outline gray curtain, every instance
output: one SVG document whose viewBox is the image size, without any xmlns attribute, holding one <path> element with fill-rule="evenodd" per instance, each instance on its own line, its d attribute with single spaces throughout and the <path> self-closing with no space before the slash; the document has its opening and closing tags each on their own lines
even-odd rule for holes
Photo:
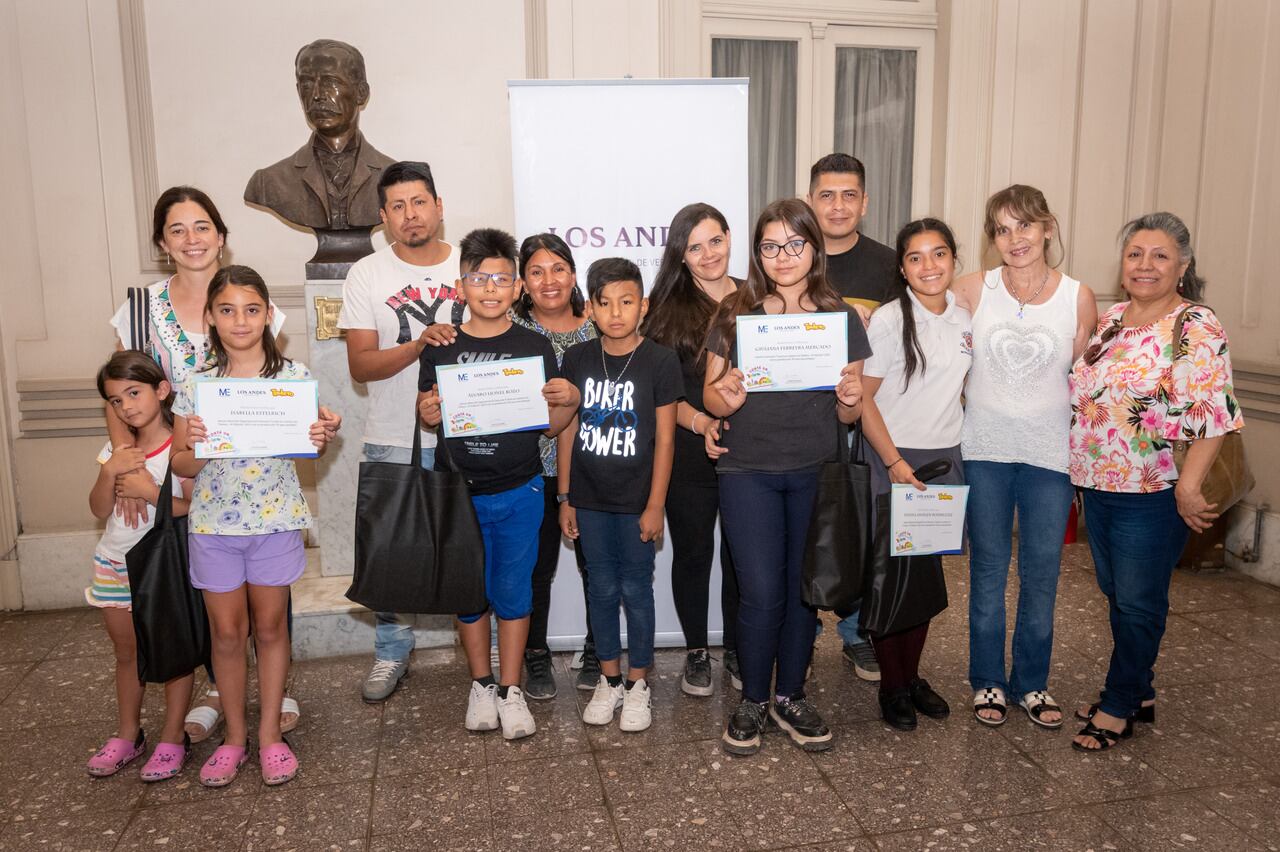
<svg viewBox="0 0 1280 852">
<path fill-rule="evenodd" d="M 916 68 L 916 54 L 914 50 L 849 47 L 837 49 L 834 150 L 852 154 L 864 163 L 867 173 L 866 189 L 870 197 L 868 212 L 860 227 L 861 232 L 882 243 L 892 245 L 898 229 L 910 219 L 911 204 Z"/>
<path fill-rule="evenodd" d="M 772 200 L 795 196 L 796 152 L 797 77 L 798 45 L 793 41 L 715 38 L 712 47 L 712 77 L 749 77 L 749 203 L 752 224 L 760 211 Z M 696 133 L 696 129 L 688 128 L 687 132 Z"/>
</svg>

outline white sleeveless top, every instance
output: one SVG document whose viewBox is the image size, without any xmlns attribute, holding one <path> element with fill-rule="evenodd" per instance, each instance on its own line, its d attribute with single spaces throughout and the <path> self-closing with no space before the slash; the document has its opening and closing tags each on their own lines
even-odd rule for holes
<svg viewBox="0 0 1280 852">
<path fill-rule="evenodd" d="M 1068 472 L 1069 434 L 1071 411 L 1068 384 L 1077 325 L 1077 300 L 1080 283 L 1064 274 L 1053 296 L 1042 305 L 1025 305 L 1020 318 L 1018 304 L 1001 281 L 1002 266 L 985 273 L 979 304 L 973 314 L 973 361 L 965 392 L 966 402 L 961 447 L 964 460 L 1027 464 L 1064 473 Z"/>
</svg>

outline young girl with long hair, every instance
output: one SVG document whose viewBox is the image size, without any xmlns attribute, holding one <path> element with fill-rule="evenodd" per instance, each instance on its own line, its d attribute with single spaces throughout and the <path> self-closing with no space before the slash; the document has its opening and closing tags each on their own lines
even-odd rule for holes
<svg viewBox="0 0 1280 852">
<path fill-rule="evenodd" d="M 154 513 L 133 528 L 114 512 L 117 498 L 128 497 L 156 506 L 168 465 L 173 426 L 171 387 L 159 365 L 139 351 L 117 352 L 98 372 L 97 387 L 108 408 L 108 417 L 118 419 L 128 436 L 126 444 L 107 443 L 98 457 L 99 472 L 89 498 L 92 513 L 107 524 L 95 552 L 93 582 L 85 592 L 87 603 L 100 609 L 114 650 L 118 721 L 116 734 L 88 761 L 88 774 L 99 777 L 113 775 L 145 750 L 145 734 L 139 721 L 145 684 L 139 680 L 129 581 L 124 557 L 154 524 Z M 179 774 L 190 752 L 190 741 L 183 732 L 183 717 L 192 692 L 193 674 L 186 674 L 165 683 L 165 719 L 159 743 L 140 774 L 143 781 L 159 781 Z M 173 510 L 176 515 L 187 514 L 190 481 L 174 489 Z"/>
<path fill-rule="evenodd" d="M 803 550 L 822 464 L 834 458 L 844 437 L 842 425 L 855 421 L 862 394 L 862 361 L 872 353 L 860 320 L 828 284 L 822 235 L 811 208 L 795 198 L 772 202 L 760 215 L 753 232 L 750 274 L 743 286 L 719 305 L 709 330 L 704 402 L 708 414 L 729 420 L 722 438 L 726 452 L 718 462 L 720 509 L 724 532 L 734 555 L 740 593 L 738 641 L 744 698 L 728 721 L 721 745 L 730 754 L 750 754 L 758 751 L 767 713 L 804 750 L 830 749 L 831 732 L 804 693 L 804 680 L 811 656 L 817 619 L 815 610 L 805 605 L 800 594 Z M 846 312 L 848 360 L 834 389 L 748 394 L 736 360 L 735 325 L 738 316 Z"/>
<path fill-rule="evenodd" d="M 947 460 L 950 470 L 930 480 L 937 484 L 964 484 L 959 446 L 963 417 L 961 396 L 972 359 L 972 332 L 970 316 L 949 291 L 956 267 L 956 243 L 950 228 L 940 220 L 927 218 L 907 223 L 897 235 L 896 254 L 900 276 L 897 297 L 874 312 L 868 329 L 873 355 L 864 363 L 863 436 L 875 453 L 869 453 L 875 511 L 886 512 L 892 484 L 905 484 L 924 489 L 914 472 L 929 462 Z M 872 641 L 881 672 L 879 699 L 883 719 L 896 729 L 911 730 L 917 726 L 917 712 L 936 719 L 949 715 L 949 705 L 919 676 L 918 667 L 929 626 L 928 617 L 921 623 L 897 623 L 872 631 Z M 914 567 L 908 594 L 927 597 L 929 604 L 946 604 L 941 571 L 921 571 Z M 907 558 L 893 557 L 886 562 L 888 572 L 907 571 Z M 933 607 L 923 603 L 914 613 L 916 620 Z M 876 541 L 877 548 L 889 548 L 888 540 Z"/>
<path fill-rule="evenodd" d="M 686 642 L 687 655 L 680 687 L 686 694 L 709 697 L 713 692 L 708 641 L 709 584 L 715 549 L 714 525 L 720 507 L 715 462 L 709 453 L 720 454 L 718 420 L 705 413 L 703 399 L 705 372 L 704 344 L 708 326 L 719 304 L 738 289 L 739 282 L 728 274 L 731 243 L 727 220 L 719 210 L 705 203 L 693 203 L 678 211 L 671 222 L 664 254 L 649 297 L 649 309 L 641 329 L 643 335 L 677 352 L 683 376 L 685 399 L 678 405 L 674 461 L 665 504 L 673 551 L 671 579 L 674 604 Z M 728 546 L 723 543 L 720 549 L 724 666 L 735 686 L 740 687 L 736 639 L 738 589 Z"/>
<path fill-rule="evenodd" d="M 176 421 L 172 465 L 180 475 L 196 477 L 189 519 L 190 572 L 193 585 L 203 590 L 212 633 L 212 655 L 226 715 L 225 739 L 201 769 L 200 783 L 214 787 L 230 784 L 247 757 L 246 690 L 246 646 L 251 621 L 259 672 L 260 707 L 280 707 L 290 662 L 286 615 L 290 585 L 300 577 L 305 567 L 302 533 L 312 522 L 291 458 L 196 459 L 192 447 L 206 438 L 206 426 L 194 412 L 194 385 L 197 377 L 309 379 L 307 367 L 283 357 L 270 330 L 272 310 L 266 285 L 254 269 L 233 265 L 221 269 L 210 282 L 204 311 L 209 324 L 210 366 L 202 373 L 188 377 L 179 388 L 174 406 Z M 258 730 L 259 760 L 264 781 L 270 785 L 285 783 L 297 773 L 298 761 L 281 735 L 279 713 L 262 712 Z M 310 429 L 311 440 L 321 454 L 334 435 L 341 420 L 323 406 Z"/>
</svg>

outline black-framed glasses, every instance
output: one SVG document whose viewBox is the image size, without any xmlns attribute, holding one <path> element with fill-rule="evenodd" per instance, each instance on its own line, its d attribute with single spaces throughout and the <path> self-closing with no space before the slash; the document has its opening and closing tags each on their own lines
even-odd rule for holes
<svg viewBox="0 0 1280 852">
<path fill-rule="evenodd" d="M 763 242 L 759 244 L 758 249 L 762 257 L 770 259 L 778 257 L 779 253 L 783 251 L 794 257 L 800 257 L 807 243 L 805 239 L 797 238 L 780 245 L 772 242 Z"/>
<path fill-rule="evenodd" d="M 468 286 L 479 289 L 487 286 L 491 280 L 497 289 L 510 289 L 514 284 L 516 276 L 506 273 L 495 273 L 469 272 L 462 276 L 463 283 Z"/>
<path fill-rule="evenodd" d="M 1092 366 L 1100 359 L 1113 339 L 1118 335 L 1122 327 L 1120 321 L 1115 321 L 1105 329 L 1097 342 L 1088 347 L 1083 354 L 1083 360 L 1086 366 Z"/>
</svg>

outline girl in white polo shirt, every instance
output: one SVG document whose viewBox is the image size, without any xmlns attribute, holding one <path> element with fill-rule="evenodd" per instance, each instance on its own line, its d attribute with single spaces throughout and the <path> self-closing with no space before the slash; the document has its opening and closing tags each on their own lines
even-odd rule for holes
<svg viewBox="0 0 1280 852">
<path fill-rule="evenodd" d="M 930 480 L 937 484 L 964 484 L 959 444 L 963 417 L 961 395 L 972 358 L 971 320 L 968 311 L 956 304 L 949 290 L 956 266 L 956 244 L 950 228 L 938 219 L 926 218 L 906 224 L 897 236 L 897 257 L 901 278 L 897 297 L 874 312 L 867 332 L 874 354 L 864 362 L 863 435 L 875 453 L 869 453 L 877 511 L 885 511 L 891 484 L 908 484 L 924 489 L 914 472 L 929 462 L 946 459 L 951 470 Z M 929 625 L 928 619 L 917 625 L 895 625 L 887 635 L 871 635 L 881 672 L 879 700 L 884 720 L 901 731 L 915 729 L 918 712 L 938 719 L 949 714 L 948 705 L 917 672 Z M 905 570 L 905 558 L 890 558 L 888 571 Z M 922 591 L 913 575 L 910 593 Z M 877 547 L 887 547 L 889 543 L 877 541 Z"/>
</svg>

